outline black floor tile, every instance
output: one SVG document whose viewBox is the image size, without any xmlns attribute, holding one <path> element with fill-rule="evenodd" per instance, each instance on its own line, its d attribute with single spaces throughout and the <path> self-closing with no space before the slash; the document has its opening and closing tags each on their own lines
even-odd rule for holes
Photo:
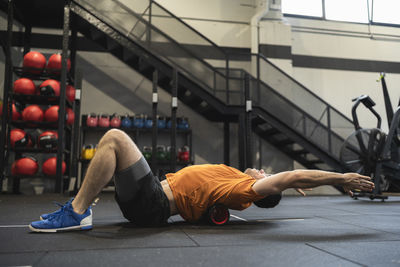
<svg viewBox="0 0 400 267">
<path fill-rule="evenodd" d="M 279 206 L 273 209 L 261 209 L 253 207 L 243 211 L 231 211 L 232 217 L 228 225 L 220 227 L 188 224 L 179 216 L 171 216 L 169 226 L 157 228 L 141 228 L 129 223 L 124 219 L 113 198 L 113 193 L 102 194 L 99 203 L 93 208 L 94 216 L 94 229 L 90 231 L 49 234 L 31 233 L 27 227 L 30 222 L 38 219 L 40 214 L 58 209 L 51 201 L 55 200 L 63 203 L 70 198 L 54 194 L 50 195 L 32 196 L 0 195 L 0 266 L 20 265 L 49 266 L 211 266 L 346 266 L 362 265 L 375 266 L 399 266 L 400 220 L 400 198 L 391 198 L 385 202 L 366 200 L 368 199 L 355 200 L 345 197 L 284 197 Z"/>
</svg>

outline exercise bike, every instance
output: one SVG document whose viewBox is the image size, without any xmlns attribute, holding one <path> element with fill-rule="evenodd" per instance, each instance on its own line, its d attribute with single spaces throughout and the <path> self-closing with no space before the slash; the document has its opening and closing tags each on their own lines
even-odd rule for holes
<svg viewBox="0 0 400 267">
<path fill-rule="evenodd" d="M 385 104 L 389 127 L 389 131 L 387 134 L 381 130 L 381 116 L 374 110 L 375 103 L 368 95 L 362 95 L 352 100 L 354 102 L 352 110 L 353 123 L 356 131 L 348 137 L 343 144 L 340 151 L 340 160 L 345 171 L 356 172 L 371 177 L 375 185 L 374 192 L 355 192 L 353 198 L 364 197 L 368 197 L 372 200 L 376 198 L 384 200 L 388 198 L 388 192 L 395 194 L 400 192 L 400 102 L 395 111 L 392 107 L 384 78 L 384 74 L 381 74 L 380 81 L 382 82 Z M 357 109 L 361 103 L 377 118 L 377 124 L 376 128 L 367 129 L 360 126 L 357 114 Z"/>
</svg>

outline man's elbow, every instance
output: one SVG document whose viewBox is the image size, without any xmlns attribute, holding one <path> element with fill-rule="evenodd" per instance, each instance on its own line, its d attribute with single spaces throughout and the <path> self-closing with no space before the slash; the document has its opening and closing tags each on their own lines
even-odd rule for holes
<svg viewBox="0 0 400 267">
<path fill-rule="evenodd" d="M 288 171 L 287 174 L 284 179 L 283 185 L 284 187 L 282 191 L 289 188 L 296 188 L 297 186 L 298 181 L 301 179 L 302 175 L 302 174 L 301 170 L 291 170 L 293 171 Z"/>
</svg>

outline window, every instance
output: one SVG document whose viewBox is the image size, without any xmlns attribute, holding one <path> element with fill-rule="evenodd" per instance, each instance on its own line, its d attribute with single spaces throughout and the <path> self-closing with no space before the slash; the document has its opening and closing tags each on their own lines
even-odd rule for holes
<svg viewBox="0 0 400 267">
<path fill-rule="evenodd" d="M 283 13 L 309 16 L 322 17 L 322 1 L 320 0 L 300 0 L 302 1 L 296 0 L 282 0 L 282 11 Z"/>
<path fill-rule="evenodd" d="M 376 0 L 374 1 L 373 2 L 373 6 L 372 19 L 375 23 L 376 22 L 395 24 L 400 24 L 400 1 L 398 0 Z"/>
<path fill-rule="evenodd" d="M 368 4 L 366 0 L 325 0 L 326 19 L 333 20 L 346 21 L 355 22 L 368 23 Z M 380 0 L 375 2 L 382 1 Z"/>
<path fill-rule="evenodd" d="M 378 23 L 396 24 L 400 24 L 400 0 L 282 0 L 282 12 L 285 14 L 301 15 L 303 16 L 318 17 L 330 20 L 343 21 L 361 23 L 369 23 L 370 21 Z"/>
</svg>

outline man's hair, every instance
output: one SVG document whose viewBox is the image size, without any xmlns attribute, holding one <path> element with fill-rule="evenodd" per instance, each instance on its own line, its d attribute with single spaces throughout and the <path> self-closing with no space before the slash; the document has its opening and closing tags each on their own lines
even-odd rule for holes
<svg viewBox="0 0 400 267">
<path fill-rule="evenodd" d="M 253 202 L 257 207 L 264 208 L 272 208 L 279 204 L 280 201 L 282 197 L 282 196 L 281 192 L 280 194 L 266 196 L 266 197 L 260 200 Z"/>
</svg>

